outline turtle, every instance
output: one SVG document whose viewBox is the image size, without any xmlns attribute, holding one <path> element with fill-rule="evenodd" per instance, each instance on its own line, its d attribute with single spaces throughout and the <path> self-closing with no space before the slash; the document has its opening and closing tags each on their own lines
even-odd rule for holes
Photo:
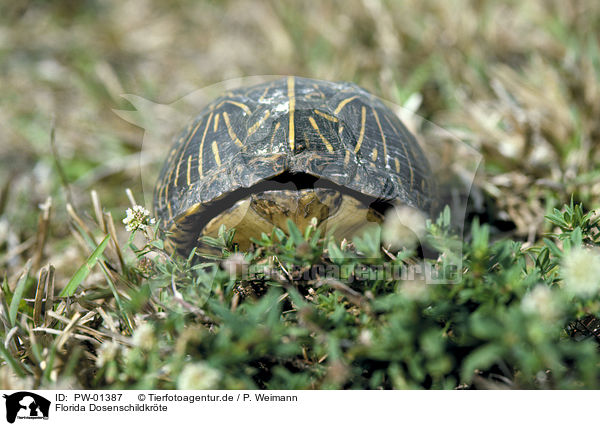
<svg viewBox="0 0 600 426">
<path fill-rule="evenodd" d="M 185 254 L 200 246 L 200 236 L 217 236 L 221 225 L 235 229 L 233 242 L 246 251 L 254 237 L 272 233 L 273 227 L 285 228 L 290 219 L 302 230 L 311 224 L 340 238 L 349 238 L 367 226 L 382 222 L 386 209 L 403 203 L 429 214 L 435 203 L 435 184 L 430 165 L 416 139 L 392 110 L 376 97 L 354 83 L 326 81 L 290 76 L 229 91 L 208 104 L 175 139 L 161 170 L 154 192 L 154 210 L 167 234 L 168 247 Z"/>
</svg>

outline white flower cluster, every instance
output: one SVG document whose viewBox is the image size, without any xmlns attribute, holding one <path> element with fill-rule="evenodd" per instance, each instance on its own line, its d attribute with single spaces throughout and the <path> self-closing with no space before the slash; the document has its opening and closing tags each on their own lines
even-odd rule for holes
<svg viewBox="0 0 600 426">
<path fill-rule="evenodd" d="M 151 325 L 147 323 L 143 323 L 135 329 L 132 338 L 132 343 L 136 346 L 143 350 L 151 350 L 154 346 L 156 342 L 154 329 Z"/>
<path fill-rule="evenodd" d="M 113 341 L 104 341 L 98 351 L 98 356 L 96 362 L 97 367 L 101 367 L 107 364 L 107 363 L 116 359 L 120 349 L 119 344 Z"/>
<path fill-rule="evenodd" d="M 425 281 L 415 280 L 408 280 L 403 283 L 400 288 L 401 292 L 407 299 L 417 301 L 423 301 L 427 300 L 428 296 L 428 290 L 427 285 Z"/>
<path fill-rule="evenodd" d="M 126 218 L 122 220 L 126 227 L 127 232 L 133 232 L 139 230 L 145 230 L 147 227 L 155 224 L 155 219 L 150 217 L 150 212 L 145 208 L 139 205 L 137 205 L 132 208 L 128 208 L 126 212 Z"/>
<path fill-rule="evenodd" d="M 425 216 L 417 209 L 407 206 L 399 206 L 386 212 L 385 219 L 382 232 L 382 236 L 384 243 L 390 245 L 392 248 L 397 249 L 404 247 L 410 248 L 414 247 L 425 233 L 426 229 L 425 222 Z"/>
<path fill-rule="evenodd" d="M 189 364 L 184 367 L 178 379 L 177 386 L 179 390 L 211 389 L 216 387 L 221 377 L 221 373 L 204 362 L 198 362 L 193 364 Z"/>
<path fill-rule="evenodd" d="M 567 292 L 582 297 L 590 297 L 596 295 L 600 292 L 600 250 L 596 249 L 575 248 L 568 252 L 563 259 L 561 274 L 565 285 L 564 287 Z"/>
<path fill-rule="evenodd" d="M 556 294 L 546 285 L 542 284 L 539 284 L 525 295 L 521 302 L 521 307 L 522 311 L 528 314 L 538 315 L 542 320 L 551 323 L 560 319 L 563 312 L 563 309 L 560 297 Z"/>
</svg>

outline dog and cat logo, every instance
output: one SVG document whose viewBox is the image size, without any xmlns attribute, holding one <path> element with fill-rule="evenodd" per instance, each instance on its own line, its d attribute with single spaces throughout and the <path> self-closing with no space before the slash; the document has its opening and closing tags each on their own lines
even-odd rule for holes
<svg viewBox="0 0 600 426">
<path fill-rule="evenodd" d="M 9 423 L 13 423 L 18 419 L 43 419 L 47 420 L 49 416 L 49 411 L 51 402 L 45 398 L 34 393 L 25 391 L 21 392 L 17 392 L 10 395 L 4 395 L 6 406 L 6 418 Z"/>
</svg>

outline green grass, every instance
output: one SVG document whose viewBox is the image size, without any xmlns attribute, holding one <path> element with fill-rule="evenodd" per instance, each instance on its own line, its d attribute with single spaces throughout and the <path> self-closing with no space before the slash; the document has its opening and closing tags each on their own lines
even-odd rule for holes
<svg viewBox="0 0 600 426">
<path fill-rule="evenodd" d="M 379 228 L 342 244 L 310 227 L 303 234 L 289 221 L 287 230 L 274 229 L 271 235 L 263 234 L 251 252 L 240 254 L 232 243 L 234 231 L 222 228 L 219 238 L 206 238 L 204 243 L 220 249 L 221 255 L 174 257 L 164 251 L 164 242 L 156 236 L 157 227 L 132 235 L 119 255 L 108 234 L 51 305 L 47 302 L 48 272 L 43 270 L 29 302 L 24 304 L 29 264 L 13 292 L 4 285 L 3 296 L 11 303 L 7 314 L 0 315 L 5 330 L 1 337 L 9 344 L 3 352 L 7 367 L 18 376 L 30 377 L 34 387 L 74 386 L 88 388 L 382 389 L 529 388 L 554 389 L 596 388 L 600 383 L 600 355 L 597 348 L 600 293 L 599 269 L 600 220 L 573 203 L 546 219 L 560 229 L 538 246 L 523 250 L 522 244 L 505 238 L 491 242 L 491 228 L 473 221 L 470 241 L 463 244 L 450 228 L 449 209 L 435 222 L 430 222 L 420 242 L 429 255 L 423 259 L 412 249 L 390 250 L 383 247 Z M 440 273 L 458 259 L 462 272 L 454 284 L 427 285 L 424 276 L 408 277 L 393 273 L 419 265 Z M 84 286 L 85 278 L 97 261 L 105 275 L 105 282 Z M 90 235 L 80 226 L 82 241 L 99 232 L 100 223 L 89 224 Z M 128 259 L 120 267 L 117 258 Z M 14 377 L 13 386 L 24 383 Z"/>
<path fill-rule="evenodd" d="M 584 216 L 600 207 L 600 45 L 596 35 L 600 26 L 600 7 L 593 2 L 529 1 L 417 1 L 262 2 L 250 11 L 243 1 L 134 2 L 19 1 L 0 6 L 0 272 L 3 281 L 0 309 L 1 324 L 0 387 L 182 387 L 195 385 L 185 377 L 205 377 L 197 386 L 296 388 L 486 387 L 597 388 L 598 359 L 593 329 L 599 302 L 593 297 L 570 294 L 563 270 L 573 246 L 598 246 L 596 216 Z M 131 241 L 121 222 L 130 203 L 123 190 L 130 187 L 139 203 L 151 207 L 147 176 L 161 166 L 171 134 L 148 146 L 142 131 L 112 111 L 133 108 L 121 95 L 129 92 L 166 105 L 196 90 L 234 77 L 286 74 L 354 82 L 401 107 L 411 100 L 418 116 L 410 123 L 425 145 L 440 180 L 464 195 L 473 166 L 465 148 L 430 123 L 448 130 L 483 156 L 466 212 L 464 242 L 434 223 L 428 230 L 428 260 L 436 267 L 462 259 L 462 280 L 453 286 L 428 286 L 425 295 L 412 300 L 403 290 L 404 280 L 367 279 L 359 285 L 351 272 L 336 281 L 302 282 L 285 274 L 317 263 L 350 268 L 359 259 L 372 265 L 421 262 L 414 251 L 390 252 L 374 233 L 349 245 L 283 230 L 262 240 L 244 257 L 249 266 L 267 266 L 278 274 L 253 282 L 230 280 L 223 259 L 197 266 L 163 252 L 159 237 L 138 235 Z M 548 287 L 561 315 L 533 314 L 521 305 L 534 306 L 530 295 L 538 284 Z M 140 348 L 130 336 L 140 329 L 155 336 L 152 347 Z M 214 242 L 227 258 L 231 253 L 225 234 Z M 142 153 L 144 166 L 123 159 Z M 551 297 L 540 289 L 535 297 Z"/>
</svg>

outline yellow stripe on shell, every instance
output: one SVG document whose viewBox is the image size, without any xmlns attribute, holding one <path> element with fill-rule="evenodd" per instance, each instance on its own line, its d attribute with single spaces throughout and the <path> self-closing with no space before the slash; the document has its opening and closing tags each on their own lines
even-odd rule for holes
<svg viewBox="0 0 600 426">
<path fill-rule="evenodd" d="M 255 123 L 248 129 L 247 134 L 249 136 L 250 136 L 256 132 L 270 115 L 270 111 L 267 110 L 264 116 Z"/>
<path fill-rule="evenodd" d="M 338 122 L 338 119 L 335 117 L 325 113 L 317 109 L 314 109 L 315 114 L 316 114 L 332 122 Z"/>
<path fill-rule="evenodd" d="M 216 141 L 213 141 L 212 144 L 212 149 L 214 157 L 216 162 L 219 167 L 221 166 L 221 162 L 219 153 L 218 146 Z"/>
<path fill-rule="evenodd" d="M 179 174 L 180 170 L 180 166 L 182 162 L 182 159 L 179 159 L 181 160 L 177 163 L 176 172 L 175 170 L 175 175 L 174 186 L 177 187 L 178 185 Z"/>
<path fill-rule="evenodd" d="M 178 186 L 179 172 L 180 166 L 182 161 L 188 145 L 190 141 L 195 135 L 201 123 L 199 120 L 194 129 L 190 134 L 186 140 L 181 150 L 181 155 L 178 163 L 177 166 L 175 174 L 174 186 L 176 187 Z M 169 179 L 170 181 L 170 176 Z"/>
<path fill-rule="evenodd" d="M 401 145 L 403 149 L 407 163 L 408 163 L 408 167 L 410 175 L 410 190 L 412 190 L 414 182 L 414 174 L 411 162 L 410 157 L 406 148 L 406 143 L 404 143 L 401 139 Z M 396 135 L 402 139 L 402 137 L 399 133 L 395 127 L 387 117 L 388 116 L 384 116 L 386 120 Z"/>
<path fill-rule="evenodd" d="M 280 122 L 277 122 L 273 131 L 270 142 L 271 147 L 271 151 L 272 151 L 274 140 L 274 139 L 281 124 Z"/>
<path fill-rule="evenodd" d="M 358 97 L 357 95 L 347 98 L 341 101 L 336 108 L 334 112 L 336 114 L 337 114 L 350 102 Z"/>
<path fill-rule="evenodd" d="M 289 124 L 288 141 L 290 148 L 293 154 L 295 147 L 295 132 L 294 123 L 295 101 L 295 87 L 294 89 L 295 82 L 294 77 L 290 76 L 287 81 L 288 88 L 289 110 Z"/>
<path fill-rule="evenodd" d="M 262 94 L 259 99 L 259 102 L 262 102 L 267 93 L 271 86 L 270 84 L 269 86 L 267 86 Z"/>
<path fill-rule="evenodd" d="M 187 167 L 187 185 L 190 186 L 191 184 L 191 165 L 192 155 L 190 155 L 188 156 Z"/>
<path fill-rule="evenodd" d="M 208 129 L 214 113 L 212 111 L 208 118 L 207 122 L 201 141 L 199 149 L 198 168 L 199 177 L 202 178 L 203 176 L 203 151 L 204 143 Z"/>
<path fill-rule="evenodd" d="M 216 106 L 217 110 L 219 108 L 223 105 L 227 103 L 238 107 L 242 109 L 246 114 L 251 115 L 252 115 L 252 113 L 249 107 L 243 103 L 231 100 L 225 100 L 220 103 Z"/>
<path fill-rule="evenodd" d="M 387 167 L 388 162 L 387 147 L 386 142 L 386 138 L 381 125 L 377 112 L 373 107 L 372 110 L 376 121 L 382 138 L 384 160 Z"/>
<path fill-rule="evenodd" d="M 171 204 L 170 202 L 167 202 L 167 206 L 169 215 L 169 219 L 170 221 L 173 217 L 173 214 Z"/>
<path fill-rule="evenodd" d="M 329 152 L 333 152 L 333 148 L 331 144 L 321 133 L 316 122 L 312 116 L 309 116 L 309 121 L 311 125 L 317 132 L 321 140 L 324 144 Z"/>
<path fill-rule="evenodd" d="M 355 153 L 358 153 L 362 144 L 364 138 L 365 130 L 366 112 L 366 108 L 363 106 L 361 109 L 361 127 L 358 140 L 354 150 Z"/>
<path fill-rule="evenodd" d="M 231 125 L 230 119 L 228 114 L 226 113 L 228 112 L 223 112 L 223 116 L 226 126 L 228 130 L 228 133 L 230 137 L 239 147 L 243 147 L 243 145 L 235 133 Z"/>
</svg>

